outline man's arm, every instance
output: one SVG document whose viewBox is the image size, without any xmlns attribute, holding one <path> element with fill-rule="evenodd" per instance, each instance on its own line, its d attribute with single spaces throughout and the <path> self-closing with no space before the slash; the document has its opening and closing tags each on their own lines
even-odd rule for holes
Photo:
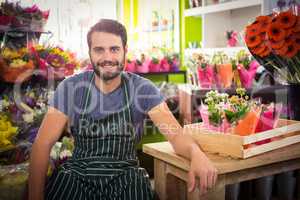
<svg viewBox="0 0 300 200">
<path fill-rule="evenodd" d="M 63 113 L 53 107 L 49 107 L 48 111 L 46 114 L 40 127 L 36 138 L 32 147 L 32 150 L 30 158 L 29 177 L 29 200 L 39 200 L 44 199 L 44 190 L 46 177 L 48 168 L 50 151 L 52 147 L 61 135 L 68 121 L 68 117 Z"/>
<path fill-rule="evenodd" d="M 217 177 L 217 171 L 210 161 L 195 142 L 191 136 L 187 134 L 183 134 L 183 129 L 173 115 L 165 102 L 164 102 L 151 109 L 148 113 L 149 116 L 154 123 L 159 129 L 166 137 L 173 147 L 176 153 L 191 160 L 191 166 L 189 174 L 189 190 L 190 192 L 194 190 L 196 184 L 195 180 L 196 176 L 200 178 L 200 193 L 206 193 L 207 189 L 212 188 L 215 184 Z"/>
</svg>

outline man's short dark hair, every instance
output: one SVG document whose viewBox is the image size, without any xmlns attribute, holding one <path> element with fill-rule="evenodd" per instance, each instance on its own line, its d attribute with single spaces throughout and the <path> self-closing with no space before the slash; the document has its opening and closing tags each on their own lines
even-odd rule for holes
<svg viewBox="0 0 300 200">
<path fill-rule="evenodd" d="M 113 34 L 121 37 L 123 47 L 124 49 L 127 43 L 127 34 L 126 29 L 122 24 L 115 20 L 107 19 L 100 19 L 95 25 L 91 27 L 87 35 L 87 41 L 89 49 L 91 48 L 91 36 L 93 32 L 104 32 Z"/>
</svg>

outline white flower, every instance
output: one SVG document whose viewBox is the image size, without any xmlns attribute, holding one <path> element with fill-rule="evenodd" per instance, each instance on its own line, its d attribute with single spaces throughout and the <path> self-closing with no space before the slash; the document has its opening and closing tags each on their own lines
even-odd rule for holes
<svg viewBox="0 0 300 200">
<path fill-rule="evenodd" d="M 50 153 L 50 157 L 55 160 L 57 160 L 59 158 L 59 154 L 62 144 L 61 142 L 56 142 L 54 146 L 53 144 L 53 146 Z"/>
<path fill-rule="evenodd" d="M 67 157 L 71 157 L 72 155 L 71 151 L 69 150 L 63 150 L 60 154 L 60 159 L 63 159 Z"/>
<path fill-rule="evenodd" d="M 32 112 L 28 113 L 26 113 L 22 115 L 24 121 L 28 123 L 32 123 L 34 120 L 34 113 Z"/>
</svg>

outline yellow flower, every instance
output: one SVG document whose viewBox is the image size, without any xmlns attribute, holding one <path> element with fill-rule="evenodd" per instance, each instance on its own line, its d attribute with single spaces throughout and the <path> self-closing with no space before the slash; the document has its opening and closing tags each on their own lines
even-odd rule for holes
<svg viewBox="0 0 300 200">
<path fill-rule="evenodd" d="M 0 148 L 4 148 L 5 147 L 12 144 L 12 139 L 17 133 L 18 128 L 13 126 L 12 125 L 10 121 L 8 120 L 7 116 L 3 115 L 0 115 Z"/>
<path fill-rule="evenodd" d="M 15 59 L 10 63 L 10 67 L 15 68 L 23 67 L 23 66 L 27 64 L 28 63 L 21 59 Z"/>
<path fill-rule="evenodd" d="M 15 51 L 8 48 L 6 48 L 1 52 L 3 53 L 1 53 L 4 58 L 7 59 L 13 59 L 21 57 L 21 56 L 18 51 Z"/>
</svg>

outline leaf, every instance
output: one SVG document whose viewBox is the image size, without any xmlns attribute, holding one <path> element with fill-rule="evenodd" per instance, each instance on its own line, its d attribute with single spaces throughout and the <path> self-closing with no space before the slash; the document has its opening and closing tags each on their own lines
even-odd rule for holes
<svg viewBox="0 0 300 200">
<path fill-rule="evenodd" d="M 226 119 L 231 123 L 235 122 L 236 118 L 236 113 L 233 112 L 229 110 L 224 109 L 226 110 L 224 110 Z"/>
</svg>

